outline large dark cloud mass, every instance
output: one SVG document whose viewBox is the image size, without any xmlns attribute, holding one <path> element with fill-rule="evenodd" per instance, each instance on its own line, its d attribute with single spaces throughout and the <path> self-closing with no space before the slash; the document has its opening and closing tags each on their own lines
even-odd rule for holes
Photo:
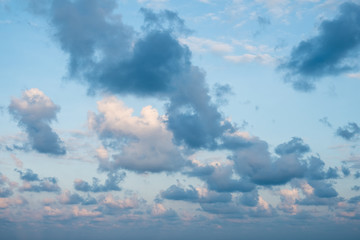
<svg viewBox="0 0 360 240">
<path fill-rule="evenodd" d="M 337 18 L 330 20 L 324 20 L 319 27 L 319 32 L 317 36 L 301 41 L 297 46 L 293 48 L 290 58 L 279 67 L 288 72 L 287 81 L 291 82 L 296 90 L 305 91 L 313 90 L 314 84 L 320 77 L 336 75 L 352 70 L 356 70 L 359 66 L 357 60 L 359 55 L 360 37 L 360 5 L 355 3 L 348 2 L 340 5 L 340 13 Z"/>
<path fill-rule="evenodd" d="M 81 78 L 88 83 L 90 93 L 101 90 L 116 94 L 131 94 L 142 97 L 149 96 L 167 100 L 168 128 L 173 132 L 176 143 L 185 145 L 191 148 L 201 148 L 214 149 L 218 146 L 218 142 L 226 131 L 233 131 L 231 124 L 225 120 L 215 104 L 211 100 L 203 71 L 191 63 L 191 53 L 188 47 L 181 44 L 177 39 L 179 35 L 189 33 L 183 22 L 176 13 L 166 10 L 156 13 L 147 9 L 140 10 L 144 17 L 143 32 L 136 34 L 132 28 L 122 23 L 120 16 L 115 13 L 116 5 L 115 0 L 92 0 L 88 1 L 82 0 L 73 1 L 55 0 L 49 4 L 48 15 L 53 27 L 54 36 L 62 48 L 69 56 L 69 73 L 71 77 Z"/>
<path fill-rule="evenodd" d="M 51 99 L 38 89 L 33 88 L 23 92 L 22 98 L 13 98 L 9 106 L 9 111 L 13 117 L 17 120 L 20 127 L 24 128 L 28 135 L 30 143 L 33 149 L 41 153 L 44 153 L 56 155 L 64 155 L 66 151 L 60 138 L 52 129 L 50 125 L 52 121 L 56 120 L 56 115 L 60 108 L 60 107 L 54 104 Z"/>
</svg>

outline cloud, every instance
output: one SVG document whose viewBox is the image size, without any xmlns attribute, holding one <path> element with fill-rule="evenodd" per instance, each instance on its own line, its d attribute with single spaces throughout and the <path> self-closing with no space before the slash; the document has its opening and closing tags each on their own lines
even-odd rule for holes
<svg viewBox="0 0 360 240">
<path fill-rule="evenodd" d="M 62 189 L 58 186 L 58 182 L 56 178 L 52 177 L 38 178 L 38 174 L 34 173 L 31 169 L 28 169 L 24 172 L 20 170 L 14 170 L 16 171 L 20 174 L 20 178 L 23 180 L 23 184 L 20 188 L 19 187 L 20 191 L 36 192 L 58 192 Z"/>
<path fill-rule="evenodd" d="M 327 117 L 322 117 L 324 118 L 319 119 L 319 123 L 320 122 L 326 126 L 331 128 L 332 126 L 333 125 L 329 122 Z"/>
<path fill-rule="evenodd" d="M 178 200 L 193 201 L 198 200 L 199 196 L 197 191 L 194 187 L 190 185 L 190 189 L 186 189 L 186 190 L 178 186 L 174 185 L 173 185 L 166 189 L 165 191 L 161 192 L 161 197 L 167 199 L 174 200 Z"/>
<path fill-rule="evenodd" d="M 297 207 L 296 202 L 300 197 L 299 198 L 299 193 L 297 189 L 281 189 L 280 192 L 280 199 L 281 201 L 279 205 L 278 204 L 278 208 L 284 211 L 293 215 L 297 213 L 298 212 L 298 208 Z"/>
<path fill-rule="evenodd" d="M 231 194 L 229 193 L 218 193 L 213 191 L 209 191 L 205 188 L 196 188 L 196 190 L 193 186 L 189 185 L 189 189 L 185 189 L 180 186 L 172 185 L 171 186 L 160 194 L 162 198 L 170 200 L 179 200 L 193 202 L 205 203 L 226 202 L 230 202 L 232 198 Z"/>
<path fill-rule="evenodd" d="M 138 198 L 136 195 L 131 196 L 133 197 L 128 197 L 124 199 L 119 199 L 118 197 L 114 197 L 112 194 L 108 193 L 102 200 L 99 200 L 99 206 L 97 210 L 101 212 L 106 215 L 112 215 L 117 214 L 120 212 L 129 211 L 129 210 L 138 208 L 141 203 L 143 203 L 143 200 Z"/>
<path fill-rule="evenodd" d="M 241 176 L 248 179 L 252 182 L 259 185 L 282 185 L 294 178 L 300 178 L 304 177 L 306 170 L 306 164 L 300 157 L 295 154 L 286 154 L 289 153 L 295 153 L 301 149 L 300 153 L 306 149 L 303 144 L 299 144 L 300 140 L 298 139 L 292 140 L 285 144 L 279 145 L 278 150 L 279 153 L 284 154 L 279 158 L 273 159 L 268 149 L 268 144 L 262 140 L 254 139 L 251 145 L 246 148 L 234 151 L 230 158 L 234 163 L 234 167 L 237 173 Z"/>
<path fill-rule="evenodd" d="M 14 170 L 20 174 L 21 181 L 22 180 L 30 182 L 33 181 L 38 181 L 40 180 L 38 176 L 39 175 L 35 173 L 30 169 L 25 169 L 27 170 L 23 172 L 23 171 L 16 169 Z"/>
<path fill-rule="evenodd" d="M 0 172 L 0 198 L 7 198 L 14 194 L 11 188 L 11 183 L 7 177 Z M 4 186 L 7 185 L 9 186 Z"/>
<path fill-rule="evenodd" d="M 59 197 L 58 195 L 58 199 L 61 204 L 70 205 L 78 204 L 87 205 L 97 204 L 97 200 L 95 198 L 91 197 L 88 194 L 87 198 L 85 198 L 76 193 L 72 193 L 69 191 L 64 191 Z"/>
<path fill-rule="evenodd" d="M 231 62 L 238 63 L 248 63 L 257 62 L 263 64 L 271 64 L 275 62 L 275 60 L 271 55 L 267 54 L 252 54 L 246 53 L 248 54 L 238 55 L 228 55 L 224 57 L 227 60 Z"/>
<path fill-rule="evenodd" d="M 78 206 L 74 206 L 72 211 L 74 216 L 77 217 L 96 217 L 102 214 L 100 213 L 102 212 L 96 211 L 91 211 L 84 208 L 82 209 L 81 210 Z"/>
<path fill-rule="evenodd" d="M 297 137 L 293 137 L 291 141 L 278 145 L 275 149 L 275 153 L 282 156 L 285 155 L 293 154 L 300 155 L 300 156 L 310 151 L 310 147 L 306 144 L 305 145 L 302 139 Z"/>
<path fill-rule="evenodd" d="M 339 176 L 337 172 L 339 170 L 329 167 L 328 169 L 325 173 L 324 168 L 325 164 L 319 157 L 315 157 L 313 156 L 309 158 L 308 163 L 309 161 L 308 168 L 306 174 L 306 178 L 310 180 L 322 180 L 327 179 L 338 178 Z"/>
<path fill-rule="evenodd" d="M 158 112 L 150 106 L 145 107 L 141 110 L 141 117 L 133 116 L 133 109 L 126 107 L 123 102 L 114 97 L 108 97 L 98 102 L 98 108 L 100 114 L 90 113 L 88 121 L 89 127 L 97 132 L 102 139 L 115 139 L 118 143 L 121 150 L 120 154 L 113 155 L 113 161 L 105 158 L 100 161 L 100 169 L 107 170 L 122 168 L 138 172 L 150 172 L 175 171 L 182 167 L 185 162 L 177 148 L 173 143 L 173 134 L 167 129 L 164 118 L 159 116 Z"/>
<path fill-rule="evenodd" d="M 179 217 L 176 211 L 170 208 L 171 209 L 166 209 L 165 206 L 159 203 L 157 203 L 152 207 L 151 214 L 153 217 L 165 219 L 170 220 L 177 220 Z"/>
<path fill-rule="evenodd" d="M 217 147 L 217 142 L 225 131 L 230 131 L 234 128 L 223 117 L 216 104 L 212 103 L 208 88 L 205 82 L 205 74 L 202 70 L 191 63 L 191 50 L 179 42 L 178 38 L 189 33 L 184 24 L 175 12 L 165 10 L 155 13 L 147 8 L 140 11 L 144 16 L 144 22 L 141 33 L 136 34 L 132 28 L 123 24 L 119 15 L 115 14 L 116 2 L 112 0 L 101 1 L 97 0 L 86 1 L 82 0 L 73 1 L 53 0 L 48 15 L 55 34 L 54 35 L 61 47 L 69 56 L 69 74 L 74 78 L 83 80 L 88 83 L 89 91 L 94 93 L 103 91 L 123 95 L 130 94 L 142 97 L 150 96 L 169 101 L 166 108 L 168 118 L 167 123 L 168 128 L 172 131 L 177 144 L 184 144 L 190 148 L 198 149 L 202 148 L 213 149 Z"/>
<path fill-rule="evenodd" d="M 99 184 L 100 180 L 99 179 L 94 177 L 93 180 L 92 185 L 91 185 L 87 182 L 80 179 L 76 179 L 74 182 L 74 188 L 79 191 L 86 192 L 100 192 L 117 191 L 121 191 L 121 188 L 117 185 L 124 179 L 126 175 L 125 172 L 110 172 L 107 174 L 107 178 L 104 185 Z"/>
<path fill-rule="evenodd" d="M 336 132 L 336 135 L 341 137 L 346 140 L 350 141 L 351 140 L 356 140 L 359 138 L 360 134 L 360 127 L 354 122 L 349 122 L 346 126 L 342 127 L 339 127 Z"/>
<path fill-rule="evenodd" d="M 255 184 L 251 183 L 249 180 L 240 178 L 240 179 L 236 178 L 233 170 L 233 166 L 229 165 L 222 165 L 218 164 L 212 165 L 205 165 L 203 166 L 199 165 L 195 162 L 193 162 L 190 171 L 185 171 L 184 174 L 189 176 L 196 177 L 206 182 L 209 189 L 214 191 L 221 192 L 247 192 L 251 191 L 255 188 Z"/>
<path fill-rule="evenodd" d="M 19 206 L 26 205 L 28 203 L 27 200 L 21 197 L 7 198 L 1 198 L 0 196 L 0 209 L 4 209 L 13 206 Z"/>
<path fill-rule="evenodd" d="M 15 154 L 12 154 L 10 155 L 13 160 L 14 160 L 15 164 L 18 168 L 23 168 L 23 161 L 22 163 L 21 159 L 17 158 Z"/>
<path fill-rule="evenodd" d="M 203 38 L 200 38 L 191 36 L 186 38 L 181 38 L 179 39 L 180 43 L 181 43 L 188 46 L 192 51 L 201 53 L 210 52 L 217 54 L 224 54 L 229 53 L 233 51 L 233 47 L 229 44 L 222 42 L 212 40 Z"/>
<path fill-rule="evenodd" d="M 258 204 L 259 200 L 259 195 L 257 190 L 253 190 L 253 191 L 247 193 L 243 193 L 239 200 L 242 205 L 250 207 L 254 207 Z"/>
<path fill-rule="evenodd" d="M 259 16 L 257 17 L 257 21 L 261 27 L 264 27 L 271 24 L 271 23 L 270 19 L 265 17 Z"/>
<path fill-rule="evenodd" d="M 360 186 L 358 185 L 356 185 L 352 187 L 351 190 L 356 191 L 360 191 Z"/>
<path fill-rule="evenodd" d="M 315 88 L 315 83 L 320 77 L 331 76 L 358 69 L 356 60 L 358 56 L 360 43 L 360 30 L 358 26 L 360 22 L 360 5 L 348 2 L 340 6 L 340 13 L 337 18 L 330 20 L 324 20 L 320 25 L 318 35 L 300 42 L 298 46 L 294 47 L 288 60 L 280 65 L 280 69 L 287 71 L 287 75 L 286 80 L 293 84 L 294 89 L 302 91 L 309 91 Z"/>
<path fill-rule="evenodd" d="M 38 89 L 35 88 L 23 91 L 22 98 L 13 98 L 9 106 L 9 111 L 16 121 L 17 120 L 20 127 L 24 128 L 28 135 L 32 148 L 38 152 L 57 155 L 64 155 L 66 151 L 58 135 L 54 132 L 50 126 L 51 122 L 56 119 L 56 115 L 60 108 L 60 107 L 54 104 L 51 99 Z"/>
</svg>

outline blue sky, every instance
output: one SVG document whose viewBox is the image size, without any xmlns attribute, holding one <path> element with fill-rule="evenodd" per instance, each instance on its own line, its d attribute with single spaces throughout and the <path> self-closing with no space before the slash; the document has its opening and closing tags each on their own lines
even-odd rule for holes
<svg viewBox="0 0 360 240">
<path fill-rule="evenodd" d="M 168 0 L 20 0 L 0 0 L 0 77 L 2 84 L 0 91 L 0 231 L 4 239 L 145 239 L 290 239 L 355 239 L 359 236 L 360 202 L 360 117 L 357 107 L 360 71 L 357 59 L 360 54 L 360 1 L 309 0 L 294 1 L 284 0 L 229 0 L 225 1 L 209 0 L 176 1 Z"/>
</svg>

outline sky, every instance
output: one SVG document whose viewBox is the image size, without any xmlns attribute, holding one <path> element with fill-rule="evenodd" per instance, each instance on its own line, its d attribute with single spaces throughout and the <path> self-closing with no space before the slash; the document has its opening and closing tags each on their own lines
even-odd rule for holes
<svg viewBox="0 0 360 240">
<path fill-rule="evenodd" d="M 326 0 L 192 0 L 186 1 L 156 0 L 0 0 L 0 233 L 1 239 L 217 239 L 350 239 L 358 239 L 360 232 L 360 116 L 358 109 L 360 81 L 360 1 Z"/>
</svg>

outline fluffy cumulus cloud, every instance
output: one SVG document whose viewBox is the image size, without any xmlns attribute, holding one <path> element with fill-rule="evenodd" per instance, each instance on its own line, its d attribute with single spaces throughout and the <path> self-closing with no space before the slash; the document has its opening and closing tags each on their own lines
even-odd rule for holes
<svg viewBox="0 0 360 240">
<path fill-rule="evenodd" d="M 356 60 L 359 56 L 360 36 L 360 30 L 358 27 L 360 23 L 360 5 L 356 3 L 348 2 L 341 5 L 338 17 L 332 20 L 324 20 L 320 25 L 318 35 L 300 42 L 292 51 L 290 58 L 279 67 L 288 72 L 286 81 L 290 81 L 295 89 L 303 91 L 308 91 L 314 88 L 314 84 L 320 77 L 337 75 L 351 70 L 355 70 L 359 67 Z"/>
<path fill-rule="evenodd" d="M 141 117 L 133 116 L 133 109 L 126 107 L 123 102 L 114 97 L 109 97 L 98 102 L 98 106 L 99 114 L 90 113 L 88 121 L 90 128 L 97 132 L 102 139 L 115 139 L 118 145 L 121 149 L 121 153 L 113 155 L 111 159 L 105 157 L 100 160 L 100 169 L 107 170 L 122 168 L 139 172 L 149 172 L 172 171 L 177 170 L 183 166 L 185 161 L 179 151 L 173 143 L 173 134 L 166 128 L 165 119 L 160 116 L 156 110 L 149 106 L 142 108 Z"/>
<path fill-rule="evenodd" d="M 173 132 L 176 143 L 185 145 L 191 148 L 201 148 L 214 149 L 223 133 L 233 128 L 230 123 L 224 120 L 216 105 L 212 101 L 205 80 L 205 75 L 203 71 L 191 63 L 191 52 L 188 47 L 180 43 L 178 38 L 189 33 L 182 20 L 176 13 L 166 10 L 156 13 L 148 9 L 141 9 L 144 19 L 144 24 L 141 33 L 136 34 L 132 28 L 123 24 L 120 17 L 115 12 L 116 4 L 114 0 L 101 1 L 97 0 L 60 1 L 56 0 L 50 2 L 47 16 L 52 24 L 55 37 L 64 51 L 69 54 L 69 72 L 70 76 L 82 78 L 88 84 L 90 92 L 101 90 L 115 94 L 131 94 L 142 97 L 149 96 L 167 100 L 168 128 Z"/>
<path fill-rule="evenodd" d="M 126 175 L 125 172 L 109 172 L 107 175 L 107 179 L 106 179 L 104 184 L 99 184 L 100 180 L 99 179 L 94 177 L 92 183 L 92 184 L 80 179 L 76 179 L 74 182 L 74 188 L 79 191 L 86 192 L 102 192 L 115 191 L 119 191 L 122 189 L 119 187 L 119 183 L 124 179 Z"/>
<path fill-rule="evenodd" d="M 58 155 L 64 155 L 66 151 L 60 138 L 53 130 L 50 125 L 52 121 L 56 120 L 56 115 L 60 108 L 59 106 L 54 104 L 51 99 L 38 89 L 35 88 L 24 91 L 21 98 L 13 98 L 9 106 L 9 111 L 16 121 L 18 121 L 18 125 L 23 128 L 27 132 L 30 143 L 33 149 L 41 153 L 44 153 Z"/>
<path fill-rule="evenodd" d="M 284 184 L 295 178 L 301 178 L 305 175 L 306 169 L 306 164 L 301 157 L 302 156 L 295 153 L 303 153 L 304 145 L 298 143 L 294 143 L 294 139 L 287 143 L 278 146 L 277 151 L 282 157 L 273 159 L 268 149 L 268 144 L 262 140 L 254 139 L 254 140 L 251 146 L 247 148 L 234 151 L 233 155 L 229 158 L 234 161 L 235 170 L 239 175 L 249 179 L 254 183 L 261 185 L 279 185 Z"/>
</svg>

